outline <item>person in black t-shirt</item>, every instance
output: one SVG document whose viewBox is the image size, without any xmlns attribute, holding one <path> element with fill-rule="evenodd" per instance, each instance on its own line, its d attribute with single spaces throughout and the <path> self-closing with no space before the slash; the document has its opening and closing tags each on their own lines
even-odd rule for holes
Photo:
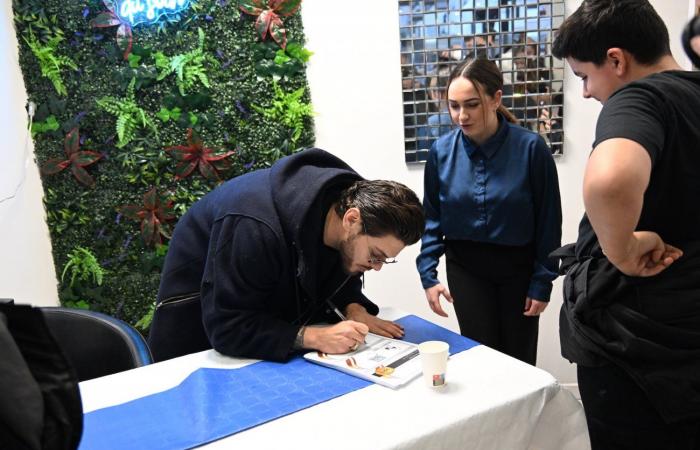
<svg viewBox="0 0 700 450">
<path fill-rule="evenodd" d="M 700 449 L 700 276 L 700 118 L 700 73 L 682 71 L 670 53 L 668 29 L 647 0 L 586 0 L 563 24 L 552 47 L 555 57 L 566 58 L 574 73 L 583 80 L 583 97 L 599 100 L 603 105 L 597 124 L 594 146 L 586 167 L 583 190 L 586 213 L 580 225 L 578 241 L 557 251 L 563 262 L 561 271 L 566 273 L 560 331 L 562 356 L 578 364 L 578 380 L 593 449 Z"/>
</svg>

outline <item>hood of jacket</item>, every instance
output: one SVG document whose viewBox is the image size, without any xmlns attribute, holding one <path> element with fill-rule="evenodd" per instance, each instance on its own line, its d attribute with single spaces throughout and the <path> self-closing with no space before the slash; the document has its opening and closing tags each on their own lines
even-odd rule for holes
<svg viewBox="0 0 700 450">
<path fill-rule="evenodd" d="M 314 274 L 319 240 L 322 235 L 324 224 L 322 206 L 322 197 L 327 191 L 344 188 L 363 178 L 344 162 L 335 156 L 321 149 L 311 148 L 281 159 L 270 168 L 270 188 L 274 206 L 277 212 L 285 239 L 294 249 L 297 267 L 297 276 L 301 281 L 303 289 L 313 296 L 316 290 Z"/>
</svg>

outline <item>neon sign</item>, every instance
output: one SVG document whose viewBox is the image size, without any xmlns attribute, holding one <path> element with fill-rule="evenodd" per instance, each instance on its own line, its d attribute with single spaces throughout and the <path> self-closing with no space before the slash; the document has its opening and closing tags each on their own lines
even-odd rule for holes
<svg viewBox="0 0 700 450">
<path fill-rule="evenodd" d="M 190 0 L 117 0 L 117 14 L 123 21 L 127 22 L 133 26 L 144 23 L 150 24 L 157 23 L 162 16 L 170 16 L 175 15 L 188 8 L 190 4 Z"/>
</svg>

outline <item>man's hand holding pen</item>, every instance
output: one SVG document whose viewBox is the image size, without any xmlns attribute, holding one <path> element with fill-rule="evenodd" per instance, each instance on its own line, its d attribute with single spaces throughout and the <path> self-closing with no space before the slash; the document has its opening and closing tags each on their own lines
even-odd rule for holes
<svg viewBox="0 0 700 450">
<path fill-rule="evenodd" d="M 352 303 L 347 306 L 344 314 L 329 300 L 325 300 L 331 309 L 342 321 L 337 324 L 330 326 L 305 326 L 303 333 L 303 348 L 312 349 L 331 354 L 341 354 L 356 350 L 363 343 L 368 332 L 391 338 L 400 338 L 404 336 L 404 329 L 400 324 L 380 319 L 373 315 L 369 314 L 363 306 L 357 303 Z"/>
<path fill-rule="evenodd" d="M 304 333 L 303 344 L 304 348 L 314 349 L 325 353 L 334 354 L 340 354 L 355 350 L 363 343 L 368 332 L 369 328 L 366 324 L 351 320 L 346 320 L 331 326 L 306 326 Z"/>
</svg>

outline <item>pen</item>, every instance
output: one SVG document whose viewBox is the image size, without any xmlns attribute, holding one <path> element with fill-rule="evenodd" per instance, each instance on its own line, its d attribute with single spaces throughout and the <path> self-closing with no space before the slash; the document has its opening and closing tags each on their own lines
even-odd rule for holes
<svg viewBox="0 0 700 450">
<path fill-rule="evenodd" d="M 340 311 L 334 303 L 332 303 L 330 299 L 327 299 L 326 301 L 333 311 L 342 321 L 346 321 L 347 317 Z"/>
<path fill-rule="evenodd" d="M 348 275 L 345 279 L 335 290 L 332 294 L 325 299 L 325 301 L 331 308 L 336 315 L 343 321 L 347 320 L 346 316 L 342 313 L 340 311 L 331 300 L 347 283 L 352 277 L 352 275 Z"/>
<path fill-rule="evenodd" d="M 347 321 L 348 319 L 347 318 L 337 307 L 330 299 L 325 300 L 329 306 L 330 306 L 332 310 L 342 321 Z M 351 351 L 357 351 L 360 346 L 365 343 L 364 341 L 362 342 L 357 342 L 353 348 L 351 348 Z"/>
</svg>

